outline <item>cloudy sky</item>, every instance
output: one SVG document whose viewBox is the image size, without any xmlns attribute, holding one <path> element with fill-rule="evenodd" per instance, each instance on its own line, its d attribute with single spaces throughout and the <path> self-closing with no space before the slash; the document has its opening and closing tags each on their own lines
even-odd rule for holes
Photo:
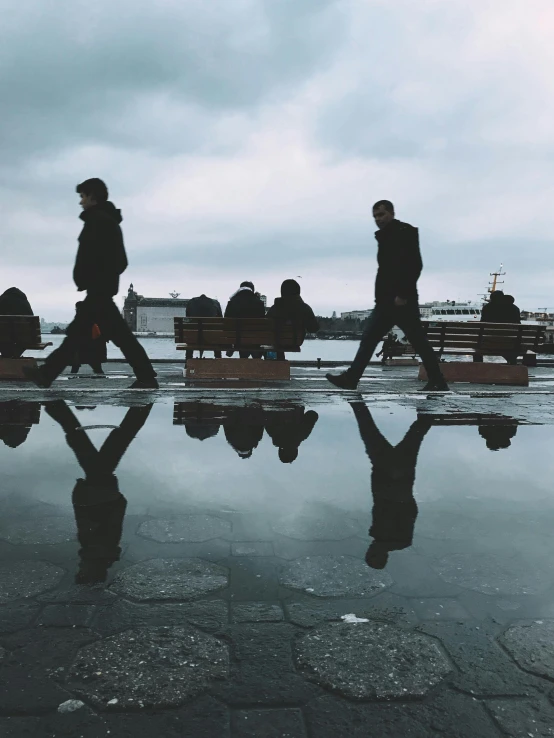
<svg viewBox="0 0 554 738">
<path fill-rule="evenodd" d="M 260 0 L 59 0 L 55 2 L 0 0 L 0 150 L 2 289 L 15 285 L 27 292 L 35 311 L 48 320 L 70 319 L 77 296 L 71 276 L 80 223 L 76 183 L 95 175 L 107 181 L 111 198 L 121 210 L 130 266 L 122 278 L 119 302 L 131 281 L 143 296 L 165 296 L 175 288 L 184 298 L 204 292 L 224 302 L 243 279 L 252 279 L 260 291 L 273 298 L 283 278 L 300 276 L 304 296 L 320 314 L 372 306 L 376 248 L 370 205 L 380 197 L 395 201 L 398 217 L 419 227 L 425 268 L 419 285 L 422 299 L 476 299 L 501 261 L 506 267 L 505 287 L 523 308 L 553 306 L 552 221 L 554 143 L 553 0 Z"/>
</svg>

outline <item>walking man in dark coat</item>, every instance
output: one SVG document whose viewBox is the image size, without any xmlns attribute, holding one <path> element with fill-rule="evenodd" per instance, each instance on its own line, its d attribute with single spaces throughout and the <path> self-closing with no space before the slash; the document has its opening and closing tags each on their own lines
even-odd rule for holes
<svg viewBox="0 0 554 738">
<path fill-rule="evenodd" d="M 373 216 L 379 230 L 375 234 L 378 244 L 378 269 L 375 287 L 375 307 L 363 334 L 357 354 L 349 369 L 340 375 L 325 375 L 330 382 L 341 389 L 355 389 L 381 338 L 395 325 L 403 330 L 414 349 L 420 356 L 426 369 L 429 381 L 422 391 L 448 391 L 448 387 L 442 375 L 437 357 L 429 343 L 421 322 L 418 303 L 417 281 L 422 271 L 422 261 L 419 246 L 418 229 L 395 218 L 394 206 L 390 201 L 382 200 L 373 205 Z"/>
<path fill-rule="evenodd" d="M 96 177 L 87 180 L 76 187 L 83 210 L 80 216 L 84 223 L 79 239 L 79 245 L 73 275 L 78 291 L 86 291 L 87 295 L 74 319 L 67 329 L 65 339 L 58 349 L 52 352 L 41 367 L 27 367 L 23 369 L 25 375 L 39 386 L 47 389 L 71 361 L 82 336 L 91 334 L 93 324 L 97 324 L 103 337 L 113 342 L 122 352 L 136 375 L 136 380 L 130 388 L 157 389 L 158 385 L 155 372 L 144 349 L 133 334 L 114 302 L 113 297 L 119 292 L 119 278 L 128 265 L 120 224 L 122 220 L 121 212 L 108 199 L 108 190 L 104 182 Z"/>
</svg>

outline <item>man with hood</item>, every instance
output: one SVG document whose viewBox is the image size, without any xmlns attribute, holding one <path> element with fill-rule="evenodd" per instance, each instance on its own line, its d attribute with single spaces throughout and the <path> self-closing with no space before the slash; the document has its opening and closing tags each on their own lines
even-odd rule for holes
<svg viewBox="0 0 554 738">
<path fill-rule="evenodd" d="M 0 315 L 14 315 L 33 316 L 34 314 L 26 295 L 22 291 L 15 287 L 11 287 L 4 292 L 0 297 Z M 15 344 L 2 344 L 0 347 L 0 355 L 4 358 L 20 358 L 24 352 L 25 349 L 18 348 Z"/>
<path fill-rule="evenodd" d="M 263 301 L 256 295 L 253 283 L 249 281 L 243 281 L 240 285 L 239 289 L 229 300 L 224 315 L 225 318 L 265 318 L 265 307 Z M 249 358 L 251 354 L 253 358 L 261 358 L 261 352 L 255 351 L 239 351 L 240 358 Z M 227 351 L 227 356 L 232 356 L 232 352 Z"/>
<path fill-rule="evenodd" d="M 108 198 L 108 188 L 101 179 L 91 178 L 76 186 L 83 211 L 80 216 L 84 224 L 79 239 L 79 245 L 73 275 L 78 291 L 86 291 L 87 295 L 74 319 L 67 329 L 65 339 L 58 349 L 52 352 L 41 367 L 25 367 L 23 371 L 26 377 L 46 389 L 70 363 L 82 336 L 91 334 L 93 325 L 97 324 L 103 337 L 113 342 L 122 352 L 136 375 L 136 380 L 129 388 L 144 389 L 157 389 L 158 385 L 155 372 L 144 349 L 133 334 L 113 300 L 119 289 L 119 278 L 128 265 L 120 224 L 122 220 L 121 213 Z"/>
<path fill-rule="evenodd" d="M 506 294 L 501 290 L 495 290 L 490 295 L 489 301 L 483 307 L 481 313 L 481 322 L 498 323 L 503 324 L 510 323 L 521 324 L 521 319 L 520 309 L 515 305 L 514 297 Z M 517 352 L 508 352 L 502 356 L 508 363 L 513 365 L 517 364 Z M 483 362 L 483 354 L 474 353 L 473 358 L 474 362 Z"/>
<path fill-rule="evenodd" d="M 292 279 L 286 279 L 281 286 L 281 297 L 275 299 L 273 306 L 268 310 L 267 317 L 279 319 L 296 323 L 303 335 L 306 331 L 312 333 L 319 330 L 319 323 L 312 309 L 308 304 L 304 302 L 300 295 L 301 290 L 299 283 Z M 277 352 L 277 360 L 284 360 L 285 356 L 284 352 Z"/>
</svg>

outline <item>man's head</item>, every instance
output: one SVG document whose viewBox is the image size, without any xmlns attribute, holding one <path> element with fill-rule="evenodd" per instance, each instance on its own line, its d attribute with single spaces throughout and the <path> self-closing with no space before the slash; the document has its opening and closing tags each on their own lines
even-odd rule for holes
<svg viewBox="0 0 554 738">
<path fill-rule="evenodd" d="M 108 190 L 106 185 L 100 178 L 91 178 L 77 185 L 76 192 L 81 196 L 80 203 L 81 207 L 85 210 L 98 204 L 106 202 L 108 199 Z"/>
<path fill-rule="evenodd" d="M 254 285 L 252 282 L 248 281 L 244 281 L 240 284 L 240 288 L 247 288 L 254 292 Z"/>
<path fill-rule="evenodd" d="M 395 217 L 394 206 L 389 200 L 380 200 L 373 205 L 373 216 L 378 228 L 381 229 L 387 226 Z"/>
<path fill-rule="evenodd" d="M 503 301 L 505 297 L 505 296 L 502 290 L 496 290 L 490 294 L 490 302 L 494 302 L 494 303 Z"/>
<path fill-rule="evenodd" d="M 284 280 L 281 286 L 281 296 L 284 297 L 299 296 L 301 291 L 300 284 L 293 279 Z"/>
</svg>

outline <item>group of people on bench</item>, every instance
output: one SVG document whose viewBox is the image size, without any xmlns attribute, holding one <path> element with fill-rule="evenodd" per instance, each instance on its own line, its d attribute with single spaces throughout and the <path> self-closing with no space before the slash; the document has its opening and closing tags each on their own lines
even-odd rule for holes
<svg viewBox="0 0 554 738">
<path fill-rule="evenodd" d="M 236 292 L 232 295 L 227 304 L 224 314 L 218 301 L 203 294 L 190 300 L 187 305 L 186 312 L 187 317 L 264 318 L 278 318 L 295 322 L 304 332 L 316 332 L 319 328 L 319 323 L 311 307 L 302 300 L 300 284 L 293 279 L 286 279 L 281 286 L 281 296 L 275 299 L 273 306 L 267 311 L 259 293 L 255 291 L 254 283 L 247 281 L 243 281 Z M 260 349 L 238 351 L 240 358 L 261 358 L 264 352 Z M 285 360 L 284 352 L 277 352 L 277 360 Z M 186 359 L 193 358 L 193 350 L 186 350 Z M 221 358 L 221 351 L 214 351 L 215 358 Z M 235 352 L 227 350 L 226 355 L 230 357 Z M 202 358 L 203 351 L 199 351 Z"/>
</svg>

